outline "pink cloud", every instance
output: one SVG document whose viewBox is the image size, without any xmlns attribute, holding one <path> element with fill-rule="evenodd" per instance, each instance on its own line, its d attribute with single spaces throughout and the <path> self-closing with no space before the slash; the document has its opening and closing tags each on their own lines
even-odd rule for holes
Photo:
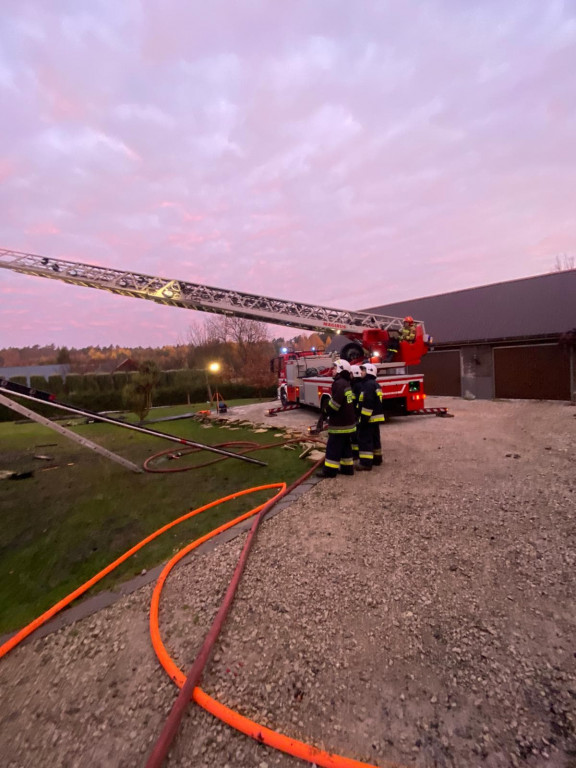
<svg viewBox="0 0 576 768">
<path fill-rule="evenodd" d="M 26 232 L 27 235 L 55 235 L 60 234 L 61 230 L 53 224 L 48 222 L 38 222 L 27 229 Z"/>
<path fill-rule="evenodd" d="M 401 4 L 370 4 L 357 8 L 338 0 L 329 9 L 298 4 L 209 5 L 199 17 L 190 4 L 176 0 L 169 15 L 157 0 L 143 6 L 105 3 L 97 14 L 69 4 L 65 12 L 48 4 L 12 4 L 0 34 L 0 96 L 5 120 L 0 168 L 0 246 L 313 303 L 354 308 L 523 276 L 553 268 L 556 253 L 576 253 L 576 223 L 572 212 L 576 172 L 574 141 L 576 118 L 572 73 L 576 71 L 575 14 L 570 4 L 515 0 L 507 4 L 434 2 L 411 9 Z M 127 343 L 150 336 L 182 336 L 192 314 L 0 271 L 0 290 L 12 313 L 32 319 L 14 330 L 22 344 L 54 340 Z M 78 325 L 62 321 L 62 312 L 83 318 Z M 92 317 L 107 323 L 92 329 Z"/>
</svg>

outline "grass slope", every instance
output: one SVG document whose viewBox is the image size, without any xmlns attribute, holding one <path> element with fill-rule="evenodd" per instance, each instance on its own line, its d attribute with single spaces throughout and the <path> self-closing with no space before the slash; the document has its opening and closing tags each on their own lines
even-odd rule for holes
<svg viewBox="0 0 576 768">
<path fill-rule="evenodd" d="M 310 466 L 297 458 L 299 451 L 277 447 L 248 454 L 269 464 L 264 468 L 229 458 L 206 467 L 175 474 L 135 474 L 37 423 L 4 423 L 0 425 L 0 470 L 35 470 L 31 479 L 0 481 L 0 633 L 18 628 L 37 616 L 150 533 L 189 510 L 242 489 L 275 482 L 292 482 Z M 100 583 L 100 588 L 107 588 L 163 561 L 188 542 L 272 496 L 268 490 L 214 508 L 174 528 L 144 548 Z M 73 430 L 139 465 L 150 456 L 165 449 L 180 450 L 177 444 L 101 423 L 79 424 Z M 273 437 L 277 429 L 257 434 L 249 428 L 204 427 L 194 419 L 152 424 L 154 429 L 207 444 L 244 440 L 266 444 L 283 440 Z M 215 455 L 204 451 L 175 461 L 163 460 L 158 466 L 172 468 L 207 461 Z M 158 418 L 198 409 L 190 406 L 154 410 L 149 418 Z M 34 455 L 50 455 L 51 461 L 35 460 Z"/>
</svg>

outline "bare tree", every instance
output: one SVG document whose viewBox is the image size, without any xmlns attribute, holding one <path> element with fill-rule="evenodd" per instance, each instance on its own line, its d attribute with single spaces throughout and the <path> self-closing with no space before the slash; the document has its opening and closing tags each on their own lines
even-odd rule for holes
<svg viewBox="0 0 576 768">
<path fill-rule="evenodd" d="M 194 320 L 190 325 L 188 329 L 188 343 L 192 346 L 204 346 L 220 340 L 218 331 L 214 326 L 211 318 L 199 320 Z"/>
<path fill-rule="evenodd" d="M 269 337 L 267 326 L 261 322 L 244 318 L 236 317 L 226 318 L 228 324 L 228 330 L 229 340 L 241 346 L 245 345 L 254 344 L 265 341 L 268 341 Z"/>
<path fill-rule="evenodd" d="M 189 329 L 188 336 L 190 346 L 188 352 L 188 366 L 192 368 L 201 368 L 206 366 L 208 360 L 218 359 L 224 370 L 228 370 L 231 376 L 252 381 L 259 367 L 269 370 L 268 360 L 274 355 L 274 350 L 269 341 L 268 329 L 265 323 L 249 319 L 211 314 L 199 321 L 192 323 Z"/>
<path fill-rule="evenodd" d="M 563 253 L 561 254 L 557 254 L 555 258 L 554 271 L 557 272 L 561 272 L 571 270 L 576 267 L 576 257 L 572 254 Z"/>
</svg>

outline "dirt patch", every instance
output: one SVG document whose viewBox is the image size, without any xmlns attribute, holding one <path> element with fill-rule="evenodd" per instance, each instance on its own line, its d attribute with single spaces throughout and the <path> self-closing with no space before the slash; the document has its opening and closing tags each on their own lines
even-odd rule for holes
<svg viewBox="0 0 576 768">
<path fill-rule="evenodd" d="M 230 617 L 202 683 L 207 692 L 267 726 L 376 766 L 388 760 L 415 766 L 543 766 L 573 768 L 576 764 L 576 682 L 574 586 L 576 522 L 574 466 L 576 408 L 556 403 L 466 401 L 430 397 L 431 405 L 447 405 L 457 418 L 413 417 L 393 420 L 383 428 L 384 467 L 354 477 L 323 481 L 262 527 Z M 147 622 L 151 587 L 146 587 L 101 613 L 15 651 L 0 663 L 1 744 L 6 766 L 141 766 L 175 697 L 175 689 L 158 665 L 149 644 Z M 182 667 L 188 669 L 219 604 L 243 542 L 238 538 L 175 572 L 167 585 L 160 613 L 165 643 Z M 246 739 L 191 705 L 167 764 L 173 766 L 294 766 L 302 763 Z M 314 412 L 288 412 L 281 419 L 304 427 L 315 422 Z"/>
</svg>

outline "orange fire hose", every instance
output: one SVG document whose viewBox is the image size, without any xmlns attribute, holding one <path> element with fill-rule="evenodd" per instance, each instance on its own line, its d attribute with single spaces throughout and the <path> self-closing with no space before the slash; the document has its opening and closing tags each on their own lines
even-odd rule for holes
<svg viewBox="0 0 576 768">
<path fill-rule="evenodd" d="M 265 727 L 227 707 L 204 692 L 199 686 L 192 688 L 192 699 L 211 714 L 237 730 L 266 745 L 324 768 L 378 768 L 366 763 L 325 751 Z M 151 601 L 150 622 L 151 640 L 158 659 L 167 673 L 179 688 L 184 692 L 187 681 L 191 678 L 192 672 L 187 676 L 178 668 L 162 642 L 159 629 L 158 612 L 161 593 L 169 573 L 178 562 L 195 547 L 195 541 L 175 555 L 165 566 L 157 581 Z M 146 765 L 149 768 L 161 765 L 172 740 L 165 739 L 158 748 L 159 739 Z M 404 768 L 399 763 L 384 761 L 379 768 Z M 269 507 L 285 494 L 281 492 L 264 506 Z M 169 736 L 176 732 L 174 725 L 167 728 Z M 189 692 L 183 699 L 186 703 L 190 696 Z M 181 704 L 179 715 L 184 711 Z M 266 514 L 263 507 L 261 515 Z M 177 727 L 179 720 L 174 724 Z"/>
<path fill-rule="evenodd" d="M 159 577 L 152 597 L 150 615 L 150 627 L 152 643 L 161 664 L 178 687 L 184 688 L 187 678 L 171 658 L 161 640 L 158 621 L 159 602 L 162 589 L 171 570 L 185 555 L 211 538 L 260 512 L 259 516 L 251 531 L 252 537 L 264 515 L 279 499 L 309 476 L 317 467 L 320 461 L 287 489 L 285 482 L 254 487 L 240 491 L 204 505 L 181 516 L 152 533 L 67 596 L 31 622 L 0 646 L 0 659 L 41 626 L 148 543 L 180 523 L 217 505 L 257 491 L 279 488 L 278 493 L 269 501 L 256 507 L 206 534 L 183 548 L 167 563 Z M 196 685 L 191 692 L 192 699 L 203 708 L 229 725 L 262 743 L 324 768 L 378 768 L 372 765 L 325 751 L 267 728 L 230 709 L 208 695 Z M 379 768 L 404 768 L 396 762 L 384 761 Z M 204 648 L 205 664 L 210 648 Z M 190 692 L 186 697 L 186 703 L 190 698 Z M 239 573 L 234 589 L 239 580 Z"/>
<path fill-rule="evenodd" d="M 220 504 L 260 490 L 272 488 L 286 487 L 282 482 L 243 490 L 204 505 L 183 515 L 152 533 L 99 572 L 86 582 L 20 630 L 8 640 L 0 646 L 0 659 L 41 626 L 93 586 L 118 566 L 154 539 L 180 523 L 211 508 Z M 263 505 L 259 506 L 240 516 L 220 526 L 194 542 L 196 546 L 224 531 L 258 512 Z"/>
</svg>

